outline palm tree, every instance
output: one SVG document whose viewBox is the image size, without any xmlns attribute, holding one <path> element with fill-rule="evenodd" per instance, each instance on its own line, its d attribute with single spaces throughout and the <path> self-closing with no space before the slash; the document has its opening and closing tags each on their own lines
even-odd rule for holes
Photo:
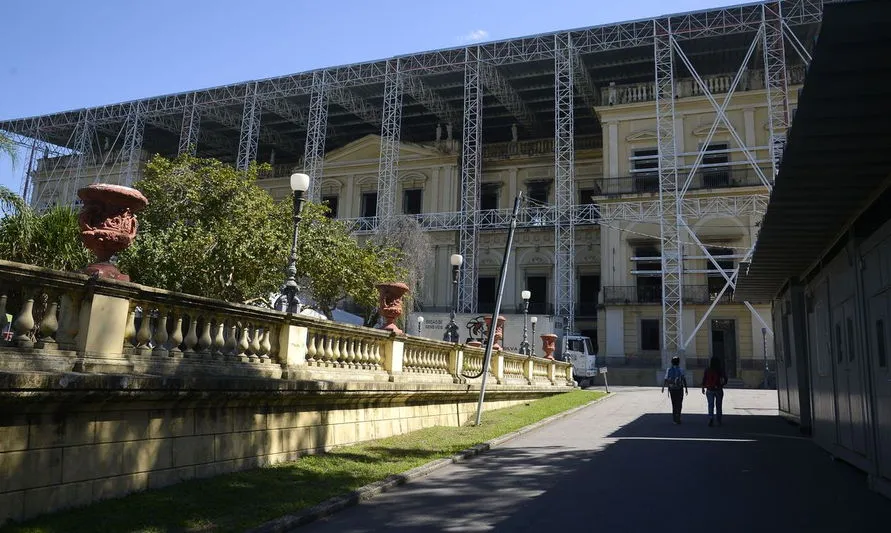
<svg viewBox="0 0 891 533">
<path fill-rule="evenodd" d="M 79 270 L 91 261 L 91 253 L 84 248 L 80 240 L 76 211 L 68 206 L 56 206 L 39 213 L 26 203 L 24 199 L 6 187 L 0 186 L 0 257 L 7 260 L 60 270 Z"/>
<path fill-rule="evenodd" d="M 0 133 L 0 154 L 4 153 L 8 155 L 13 162 L 15 162 L 17 156 L 15 144 L 11 139 L 7 137 Z"/>
</svg>

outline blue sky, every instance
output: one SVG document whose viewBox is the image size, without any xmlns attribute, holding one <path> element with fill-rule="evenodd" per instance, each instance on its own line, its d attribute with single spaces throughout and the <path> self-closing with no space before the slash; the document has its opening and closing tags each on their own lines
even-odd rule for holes
<svg viewBox="0 0 891 533">
<path fill-rule="evenodd" d="M 434 2 L 391 0 L 324 2 L 316 0 L 159 0 L 136 2 L 105 0 L 4 0 L 2 9 L 4 51 L 0 65 L 0 119 L 17 118 L 165 94 L 439 48 L 695 10 L 742 3 L 728 0 L 586 0 L 449 0 Z M 13 169 L 8 159 L 0 159 L 0 184 L 19 190 L 25 153 Z"/>
</svg>

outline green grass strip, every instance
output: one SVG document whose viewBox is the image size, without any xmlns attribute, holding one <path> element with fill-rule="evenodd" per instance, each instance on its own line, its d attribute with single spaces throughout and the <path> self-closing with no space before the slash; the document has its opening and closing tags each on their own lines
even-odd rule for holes
<svg viewBox="0 0 891 533">
<path fill-rule="evenodd" d="M 11 524 L 0 529 L 3 533 L 135 532 L 145 533 L 190 531 L 239 532 L 287 514 L 298 512 L 371 483 L 456 453 L 603 396 L 602 392 L 578 390 L 512 407 L 484 412 L 481 427 L 433 427 L 401 435 L 336 449 L 326 454 L 304 456 L 296 461 L 259 469 L 186 482 L 162 489 L 147 491 L 37 518 L 22 524 Z"/>
</svg>

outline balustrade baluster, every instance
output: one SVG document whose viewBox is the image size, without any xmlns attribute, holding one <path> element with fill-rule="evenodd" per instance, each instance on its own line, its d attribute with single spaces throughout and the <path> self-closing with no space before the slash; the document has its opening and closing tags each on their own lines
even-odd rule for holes
<svg viewBox="0 0 891 533">
<path fill-rule="evenodd" d="M 332 345 L 334 341 L 331 334 L 326 334 L 324 355 L 325 363 L 324 367 L 332 366 L 336 366 L 336 362 L 334 358 L 334 351 Z"/>
<path fill-rule="evenodd" d="M 141 305 L 141 321 L 139 329 L 136 335 L 137 349 L 141 354 L 147 355 L 150 351 L 149 342 L 152 338 L 151 321 L 152 310 L 145 305 Z"/>
<path fill-rule="evenodd" d="M 38 328 L 39 340 L 37 344 L 37 348 L 57 348 L 57 343 L 55 337 L 58 330 L 59 324 L 57 316 L 58 308 L 58 294 L 54 291 L 47 291 L 46 294 L 48 300 L 46 310 Z"/>
<path fill-rule="evenodd" d="M 317 361 L 316 357 L 319 353 L 317 349 L 316 342 L 318 335 L 314 330 L 308 330 L 308 339 L 307 354 L 306 358 L 307 362 L 312 367 Z"/>
<path fill-rule="evenodd" d="M 262 363 L 269 363 L 271 359 L 270 354 L 272 349 L 272 345 L 270 341 L 270 327 L 264 328 L 260 345 L 260 358 Z"/>
<path fill-rule="evenodd" d="M 189 323 L 188 332 L 183 340 L 183 355 L 187 358 L 194 358 L 196 355 L 195 348 L 198 342 L 197 327 L 197 318 L 194 313 L 189 315 Z"/>
<path fill-rule="evenodd" d="M 60 306 L 60 315 L 62 319 L 59 330 L 57 334 L 57 339 L 60 349 L 74 349 L 76 346 L 76 338 L 79 331 L 80 309 L 82 296 L 77 293 L 66 293 L 62 295 Z"/>
<path fill-rule="evenodd" d="M 221 318 L 217 317 L 215 325 L 215 331 L 211 348 L 212 352 L 212 358 L 216 360 L 224 360 L 225 356 L 223 351 L 225 346 L 225 340 L 224 331 L 225 327 L 224 322 Z"/>
<path fill-rule="evenodd" d="M 208 360 L 212 359 L 211 348 L 213 341 L 211 334 L 211 324 L 210 317 L 204 317 L 200 336 L 198 340 L 197 348 L 201 358 Z"/>
<path fill-rule="evenodd" d="M 250 345 L 249 362 L 255 363 L 260 361 L 259 353 L 260 349 L 260 328 L 252 328 L 252 334 L 250 337 Z"/>
<path fill-rule="evenodd" d="M 23 302 L 20 311 L 13 322 L 12 327 L 14 334 L 13 340 L 16 346 L 23 348 L 34 348 L 34 343 L 32 336 L 32 331 L 35 325 L 35 321 L 33 315 L 33 308 L 35 296 L 34 291 L 26 288 L 23 292 Z"/>
<path fill-rule="evenodd" d="M 344 368 L 345 366 L 344 358 L 340 348 L 342 340 L 341 335 L 336 335 L 333 341 L 332 352 L 332 357 L 336 367 Z"/>
<path fill-rule="evenodd" d="M 127 320 L 124 333 L 124 348 L 133 348 L 135 345 L 136 334 L 135 319 L 136 313 L 135 306 L 132 306 L 128 314 Z"/>
<path fill-rule="evenodd" d="M 153 357 L 166 357 L 170 354 L 167 348 L 167 342 L 169 337 L 167 329 L 168 310 L 165 308 L 159 307 L 157 311 L 157 321 L 155 326 L 154 335 L 152 340 L 154 347 L 151 353 Z"/>
<path fill-rule="evenodd" d="M 248 352 L 250 348 L 250 344 L 248 338 L 248 325 L 241 326 L 241 333 L 240 338 L 238 344 L 238 353 L 237 357 L 240 362 L 246 363 L 250 362 L 250 359 L 247 352 Z"/>
<path fill-rule="evenodd" d="M 232 323 L 229 327 L 229 333 L 225 343 L 224 351 L 227 360 L 234 362 L 235 361 L 240 361 L 238 354 L 238 344 L 237 323 Z"/>
<path fill-rule="evenodd" d="M 183 356 L 181 345 L 183 341 L 183 335 L 182 331 L 183 327 L 183 314 L 176 311 L 176 316 L 174 324 L 169 340 L 170 344 L 169 343 L 168 357 L 174 358 Z"/>
</svg>

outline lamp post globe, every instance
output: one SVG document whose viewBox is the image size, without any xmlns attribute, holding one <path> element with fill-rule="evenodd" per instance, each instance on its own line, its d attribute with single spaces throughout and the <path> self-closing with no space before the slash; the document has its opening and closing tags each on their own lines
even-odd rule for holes
<svg viewBox="0 0 891 533">
<path fill-rule="evenodd" d="M 286 272 L 287 272 L 285 283 L 277 306 L 277 310 L 293 313 L 299 312 L 300 303 L 298 298 L 299 288 L 296 281 L 297 275 L 297 247 L 299 235 L 298 231 L 302 208 L 305 200 L 305 193 L 308 189 L 310 184 L 310 178 L 307 174 L 295 173 L 290 176 L 289 184 L 292 191 L 293 210 L 292 215 L 292 243 Z"/>
<path fill-rule="evenodd" d="M 531 355 L 530 345 L 528 341 L 527 332 L 527 322 L 529 303 L 531 296 L 531 291 L 527 290 L 523 290 L 521 293 L 521 298 L 523 301 L 523 311 L 524 317 L 523 326 L 523 339 L 520 345 L 520 355 Z"/>
<path fill-rule="evenodd" d="M 455 322 L 457 310 L 457 301 L 459 274 L 460 268 L 462 266 L 464 258 L 461 254 L 451 254 L 449 261 L 453 271 L 453 279 L 452 304 L 450 314 L 450 320 L 445 329 L 443 340 L 447 342 L 458 343 L 460 339 L 458 326 Z"/>
<path fill-rule="evenodd" d="M 422 330 L 423 324 L 425 320 L 423 316 L 418 316 L 417 319 L 418 332 L 418 336 L 422 336 Z"/>
</svg>

